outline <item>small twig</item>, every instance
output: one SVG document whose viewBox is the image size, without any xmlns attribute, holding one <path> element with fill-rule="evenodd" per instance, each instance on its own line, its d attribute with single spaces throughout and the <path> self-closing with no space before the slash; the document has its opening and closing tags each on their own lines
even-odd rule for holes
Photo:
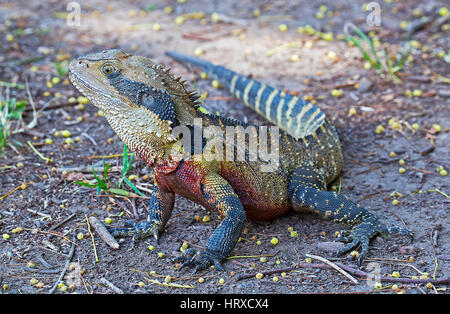
<svg viewBox="0 0 450 314">
<path fill-rule="evenodd" d="M 29 183 L 25 183 L 15 188 L 4 195 L 0 197 L 0 201 L 1 200 L 6 197 L 10 195 L 16 191 L 20 189 L 24 189 L 23 188 L 24 185 L 25 187 L 29 185 L 29 184 L 33 184 L 35 182 L 27 182 Z"/>
<path fill-rule="evenodd" d="M 75 233 L 74 231 L 73 234 L 72 246 L 68 256 L 64 267 L 58 279 L 55 284 L 51 289 L 48 294 L 52 294 L 56 289 L 59 283 L 63 278 L 68 268 L 74 253 L 75 249 L 75 242 L 76 238 Z"/>
<path fill-rule="evenodd" d="M 101 281 L 104 284 L 110 289 L 114 292 L 118 294 L 124 294 L 124 291 L 121 289 L 117 287 L 112 283 L 105 278 L 101 278 L 100 282 Z"/>
<path fill-rule="evenodd" d="M 119 248 L 119 244 L 115 239 L 108 231 L 104 225 L 94 217 L 90 216 L 89 219 L 88 219 L 93 228 L 97 233 L 102 240 L 113 249 L 117 249 Z"/>
<path fill-rule="evenodd" d="M 71 214 L 71 215 L 62 221 L 49 228 L 48 231 L 51 231 L 57 228 L 68 221 L 74 217 L 75 217 L 75 214 Z"/>
<path fill-rule="evenodd" d="M 100 262 L 99 261 L 96 248 L 94 237 L 91 231 L 89 220 L 86 214 L 85 215 L 85 216 L 88 228 L 88 231 L 91 237 L 94 251 L 95 259 L 96 262 Z"/>
<path fill-rule="evenodd" d="M 27 141 L 28 144 L 31 148 L 40 158 L 44 160 L 48 163 L 48 162 L 52 162 L 52 160 L 51 159 L 44 156 L 36 149 L 30 141 Z"/>
<path fill-rule="evenodd" d="M 94 140 L 86 131 L 80 134 L 85 137 L 91 141 L 94 146 L 97 146 L 97 144 L 95 140 Z"/>
<path fill-rule="evenodd" d="M 314 255 L 308 254 L 305 255 L 308 257 L 313 258 L 321 261 L 326 264 L 330 266 L 334 269 L 342 274 L 350 280 L 355 284 L 358 284 L 358 282 L 356 279 L 346 272 L 340 267 L 326 259 L 322 257 Z"/>
<path fill-rule="evenodd" d="M 83 156 L 80 158 L 91 159 L 97 158 L 102 159 L 113 158 L 117 157 L 121 157 L 124 155 L 122 154 L 115 154 L 111 155 L 99 155 L 85 156 L 85 157 Z"/>
</svg>

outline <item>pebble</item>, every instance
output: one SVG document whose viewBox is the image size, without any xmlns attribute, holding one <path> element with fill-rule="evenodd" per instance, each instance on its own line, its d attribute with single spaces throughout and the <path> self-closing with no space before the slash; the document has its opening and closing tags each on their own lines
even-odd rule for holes
<svg viewBox="0 0 450 314">
<path fill-rule="evenodd" d="M 359 81 L 358 86 L 358 91 L 363 93 L 367 92 L 372 88 L 373 84 L 370 80 L 365 77 L 364 77 Z"/>
<path fill-rule="evenodd" d="M 438 92 L 437 92 L 439 96 L 446 97 L 450 97 L 450 89 L 448 90 L 438 90 Z"/>
<path fill-rule="evenodd" d="M 330 252 L 334 253 L 336 252 L 344 246 L 345 244 L 342 242 L 327 241 L 325 242 L 321 242 L 317 243 L 317 247 L 321 250 L 325 251 L 326 252 Z"/>
</svg>

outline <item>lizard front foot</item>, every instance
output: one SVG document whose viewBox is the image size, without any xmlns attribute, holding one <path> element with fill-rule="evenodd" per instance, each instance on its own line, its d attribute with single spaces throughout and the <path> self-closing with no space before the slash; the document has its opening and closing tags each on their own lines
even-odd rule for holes
<svg viewBox="0 0 450 314">
<path fill-rule="evenodd" d="M 369 249 L 369 240 L 374 236 L 378 234 L 382 234 L 384 236 L 389 233 L 392 234 L 403 234 L 408 235 L 412 237 L 412 233 L 404 228 L 399 227 L 387 228 L 376 219 L 372 217 L 365 220 L 353 228 L 349 236 L 342 237 L 337 239 L 337 241 L 348 243 L 336 253 L 336 257 L 354 248 L 359 244 L 361 245 L 361 252 L 358 257 L 358 266 L 361 266 L 362 261 L 368 253 Z"/>
<path fill-rule="evenodd" d="M 218 253 L 212 250 L 206 249 L 200 251 L 190 248 L 184 251 L 182 255 L 172 260 L 175 262 L 181 262 L 182 264 L 179 269 L 180 270 L 186 266 L 195 266 L 194 272 L 197 272 L 201 270 L 205 269 L 213 265 L 220 270 L 225 270 L 221 264 L 223 257 Z"/>
<path fill-rule="evenodd" d="M 159 244 L 159 234 L 160 224 L 156 221 L 147 221 L 141 222 L 127 221 L 126 224 L 130 227 L 118 227 L 120 228 L 112 227 L 108 227 L 108 231 L 112 234 L 113 237 L 121 238 L 126 237 L 132 237 L 133 245 L 134 247 L 135 240 L 139 239 L 143 239 L 153 235 Z"/>
</svg>

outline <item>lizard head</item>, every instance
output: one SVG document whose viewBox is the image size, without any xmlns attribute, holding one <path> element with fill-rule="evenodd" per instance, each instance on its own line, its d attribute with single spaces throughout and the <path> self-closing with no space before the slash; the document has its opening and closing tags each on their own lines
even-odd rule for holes
<svg viewBox="0 0 450 314">
<path fill-rule="evenodd" d="M 100 109 L 114 130 L 123 141 L 149 164 L 153 164 L 157 158 L 164 158 L 167 151 L 165 149 L 177 140 L 172 134 L 173 127 L 180 124 L 191 124 L 198 106 L 196 100 L 198 96 L 195 92 L 185 90 L 184 81 L 174 77 L 163 65 L 158 64 L 147 58 L 129 54 L 119 49 L 113 49 L 95 53 L 88 54 L 73 60 L 69 66 L 69 77 L 75 87 Z"/>
</svg>

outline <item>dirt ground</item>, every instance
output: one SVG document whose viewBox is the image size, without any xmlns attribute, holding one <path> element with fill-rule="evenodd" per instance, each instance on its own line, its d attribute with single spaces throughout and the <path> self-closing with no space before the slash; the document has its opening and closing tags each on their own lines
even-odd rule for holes
<svg viewBox="0 0 450 314">
<path fill-rule="evenodd" d="M 68 1 L 19 1 L 0 1 L 0 96 L 26 100 L 27 106 L 21 122 L 13 122 L 11 136 L 0 164 L 0 280 L 4 294 L 77 293 L 183 293 L 206 294 L 246 293 L 289 294 L 294 293 L 448 293 L 448 283 L 427 284 L 432 279 L 450 278 L 449 195 L 450 180 L 442 170 L 450 171 L 449 88 L 450 58 L 449 19 L 441 20 L 446 1 L 381 1 L 381 26 L 372 28 L 367 25 L 363 1 L 247 1 L 194 1 L 81 1 L 80 26 L 66 22 Z M 194 54 L 277 87 L 316 101 L 336 127 L 342 141 L 346 161 L 340 178 L 330 186 L 370 209 L 386 224 L 404 226 L 414 233 L 413 242 L 404 236 L 378 237 L 373 239 L 368 257 L 362 264 L 361 271 L 388 277 L 398 271 L 401 282 L 382 281 L 381 287 L 375 287 L 356 274 L 357 285 L 336 270 L 314 267 L 323 262 L 313 259 L 308 267 L 307 253 L 358 269 L 352 256 L 334 257 L 336 233 L 346 227 L 310 214 L 291 214 L 270 222 L 246 222 L 244 234 L 224 264 L 226 272 L 210 269 L 196 274 L 190 269 L 177 270 L 171 259 L 177 256 L 184 241 L 194 248 L 204 247 L 208 236 L 220 221 L 217 214 L 180 197 L 176 199 L 175 209 L 158 245 L 151 238 L 137 242 L 133 250 L 129 238 L 114 251 L 94 233 L 95 249 L 85 217 L 111 218 L 113 226 L 121 226 L 128 219 L 146 219 L 148 197 L 152 188 L 152 170 L 136 159 L 129 173 L 146 197 L 122 197 L 103 193 L 72 183 L 77 180 L 93 180 L 92 165 L 102 168 L 102 159 L 120 168 L 123 158 L 111 156 L 123 153 L 123 144 L 94 106 L 68 102 L 69 98 L 81 96 L 68 81 L 66 74 L 59 76 L 54 65 L 86 53 L 117 47 L 162 62 L 190 81 L 200 93 L 208 92 L 203 104 L 207 110 L 254 123 L 268 124 L 224 90 L 212 87 L 210 81 L 165 56 L 168 49 Z M 410 39 L 416 41 L 404 66 L 398 74 L 401 84 L 367 67 L 360 51 L 342 39 L 344 23 L 351 22 L 372 33 L 393 52 L 397 51 L 407 36 L 406 22 L 415 23 L 425 16 L 434 22 L 412 32 Z M 334 36 L 330 41 L 296 30 L 307 25 Z M 75 143 L 67 144 L 65 137 L 54 134 L 68 129 Z M 60 285 L 51 292 L 67 262 L 71 262 Z M 115 167 L 108 176 L 111 183 L 117 182 L 121 172 Z M 241 276 L 276 270 L 260 279 Z M 28 144 L 28 140 L 44 156 L 53 160 L 46 163 Z M 209 222 L 197 221 L 195 217 L 211 216 Z M 270 242 L 274 236 L 280 241 L 276 246 Z M 5 82 L 20 84 L 7 88 Z M 288 27 L 286 31 L 279 30 L 282 23 Z M 34 115 L 30 99 L 38 110 Z M 291 237 L 291 230 L 297 231 L 298 237 Z M 342 95 L 332 94 L 333 90 L 342 91 Z M 72 238 L 81 233 L 85 239 Z M 170 283 L 162 285 L 169 275 Z"/>
</svg>

